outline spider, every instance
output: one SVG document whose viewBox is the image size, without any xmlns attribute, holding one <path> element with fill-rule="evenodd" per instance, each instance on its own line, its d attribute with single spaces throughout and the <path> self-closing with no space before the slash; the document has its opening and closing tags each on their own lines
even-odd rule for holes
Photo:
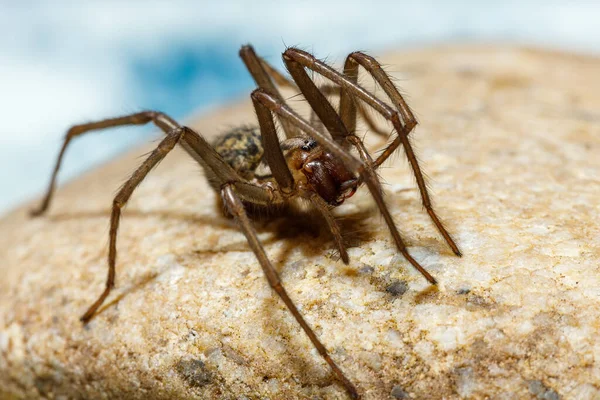
<svg viewBox="0 0 600 400">
<path fill-rule="evenodd" d="M 109 235 L 108 274 L 105 289 L 80 319 L 87 324 L 115 286 L 116 243 L 121 211 L 136 188 L 153 168 L 179 143 L 203 168 L 209 183 L 223 201 L 226 211 L 238 224 L 263 270 L 269 284 L 281 299 L 352 398 L 360 398 L 357 389 L 337 365 L 289 296 L 258 238 L 248 211 L 256 207 L 268 210 L 303 199 L 321 216 L 331 232 L 342 261 L 348 265 L 349 258 L 339 227 L 331 211 L 354 194 L 361 184 L 366 184 L 388 227 L 398 251 L 433 285 L 437 281 L 409 253 L 384 201 L 376 170 L 402 145 L 417 181 L 423 205 L 442 236 L 456 255 L 461 256 L 459 249 L 433 210 L 423 175 L 408 139 L 409 134 L 417 124 L 415 117 L 386 72 L 374 58 L 361 52 L 353 52 L 347 56 L 343 72 L 339 72 L 307 52 L 296 48 L 287 48 L 282 57 L 292 79 L 287 78 L 256 54 L 251 45 L 244 45 L 239 54 L 257 85 L 251 96 L 259 127 L 246 126 L 234 129 L 224 134 L 211 146 L 201 134 L 186 126 L 182 126 L 163 112 L 149 111 L 72 126 L 67 132 L 45 196 L 39 208 L 32 210 L 32 216 L 39 216 L 48 209 L 54 192 L 56 179 L 65 150 L 72 139 L 91 131 L 126 125 L 140 125 L 152 122 L 167 135 L 125 183 L 113 200 Z M 366 104 L 394 125 L 395 138 L 373 159 L 361 139 L 355 133 L 358 113 L 373 127 L 372 122 L 364 109 Z M 307 121 L 287 105 L 276 86 L 296 88 L 311 106 L 312 117 Z M 359 66 L 363 67 L 381 87 L 392 102 L 393 107 L 382 101 L 357 83 Z M 331 82 L 319 88 L 306 71 L 321 75 Z M 275 123 L 275 115 L 285 133 L 286 140 L 279 140 Z M 334 94 L 340 97 L 337 112 L 326 96 Z"/>
</svg>

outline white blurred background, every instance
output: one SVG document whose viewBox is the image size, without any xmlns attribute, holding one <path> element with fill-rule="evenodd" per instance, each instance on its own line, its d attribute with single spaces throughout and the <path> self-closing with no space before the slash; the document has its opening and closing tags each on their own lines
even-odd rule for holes
<svg viewBox="0 0 600 400">
<path fill-rule="evenodd" d="M 0 1 L 0 210 L 0 214 L 24 200 L 41 194 L 46 186 L 65 131 L 72 124 L 148 109 L 159 109 L 179 118 L 249 94 L 253 84 L 236 54 L 241 44 L 252 43 L 260 53 L 281 68 L 280 55 L 286 45 L 299 45 L 338 64 L 350 50 L 365 50 L 376 54 L 385 50 L 450 43 L 510 43 L 594 54 L 600 54 L 600 1 L 476 1 L 396 1 L 372 3 L 353 1 L 227 1 L 215 2 L 191 1 L 32 1 Z M 140 141 L 153 139 L 146 128 L 133 127 L 109 132 L 90 134 L 72 143 L 58 181 L 64 181 Z"/>
</svg>

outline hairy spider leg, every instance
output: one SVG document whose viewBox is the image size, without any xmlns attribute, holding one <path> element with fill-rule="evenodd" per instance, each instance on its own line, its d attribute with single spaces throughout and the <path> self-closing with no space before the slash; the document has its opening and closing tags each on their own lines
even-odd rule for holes
<svg viewBox="0 0 600 400">
<path fill-rule="evenodd" d="M 315 192 L 305 192 L 300 195 L 308 199 L 324 218 L 333 237 L 341 259 L 345 264 L 349 264 L 349 256 L 343 238 L 340 227 L 339 226 L 327 203 Z"/>
<path fill-rule="evenodd" d="M 281 73 L 263 58 L 257 55 L 251 45 L 244 45 L 239 53 L 258 86 L 272 92 L 283 102 L 286 103 L 277 90 L 273 83 L 281 87 L 286 87 L 298 92 L 300 91 L 294 82 Z M 370 116 L 361 103 L 356 103 L 356 107 L 358 112 L 368 125 L 369 129 L 382 136 L 386 136 L 390 133 L 378 127 L 371 115 Z M 324 85 L 318 88 L 326 95 L 341 96 L 340 86 Z M 311 124 L 316 127 L 322 127 L 320 120 L 316 118 L 316 114 L 311 109 Z M 262 69 L 257 66 L 260 62 Z M 287 123 L 283 126 L 290 126 Z M 285 136 L 291 137 L 289 134 Z"/>
<path fill-rule="evenodd" d="M 208 143 L 204 138 L 189 128 L 181 126 L 171 118 L 165 114 L 153 111 L 148 111 L 74 126 L 68 131 L 55 166 L 48 189 L 40 207 L 32 211 L 32 216 L 38 216 L 44 213 L 49 207 L 55 187 L 56 179 L 63 157 L 69 144 L 73 138 L 91 131 L 126 125 L 140 125 L 153 121 L 167 135 L 145 161 L 131 176 L 120 189 L 113 202 L 109 235 L 108 273 L 106 288 L 99 298 L 87 311 L 81 319 L 86 323 L 91 318 L 107 297 L 115 283 L 115 268 L 117 252 L 116 245 L 116 239 L 120 219 L 121 209 L 126 203 L 134 190 L 154 166 L 159 163 L 170 150 L 178 143 L 195 159 L 200 162 L 206 171 L 208 177 L 218 186 L 226 182 L 231 182 L 245 194 L 245 198 L 261 204 L 267 204 L 273 202 L 273 195 L 263 188 L 242 179 L 235 172 Z"/>
<path fill-rule="evenodd" d="M 181 126 L 167 115 L 161 112 L 151 111 L 144 111 L 138 113 L 81 124 L 73 126 L 67 131 L 52 174 L 49 185 L 40 206 L 30 211 L 32 216 L 39 216 L 45 213 L 49 207 L 55 190 L 57 177 L 64 156 L 69 145 L 73 139 L 88 132 L 107 129 L 120 126 L 137 125 L 143 125 L 152 122 L 165 133 L 167 133 Z M 202 161 L 193 147 L 199 146 L 194 138 L 190 136 L 189 140 L 185 140 L 181 145 L 198 161 Z M 235 171 L 229 167 L 220 169 L 219 173 L 222 179 L 231 179 L 235 177 Z"/>
<path fill-rule="evenodd" d="M 436 280 L 409 254 L 406 247 L 383 199 L 381 188 L 374 170 L 367 165 L 364 161 L 357 159 L 344 149 L 334 140 L 316 129 L 286 105 L 280 103 L 278 99 L 271 94 L 264 90 L 259 88 L 252 92 L 252 98 L 268 109 L 272 112 L 290 121 L 305 132 L 322 146 L 336 156 L 352 171 L 356 171 L 362 178 L 367 185 L 390 231 L 398 249 L 403 255 L 430 283 L 435 284 Z M 336 113 L 328 102 L 327 102 L 333 113 Z"/>
<path fill-rule="evenodd" d="M 279 186 L 281 191 L 291 196 L 299 191 L 294 181 L 280 146 L 273 118 L 270 109 L 261 103 L 260 98 L 256 97 L 253 92 L 251 96 L 259 123 L 263 145 L 265 152 L 265 157 L 273 175 Z M 324 218 L 333 236 L 343 262 L 349 264 L 349 257 L 341 235 L 341 231 L 326 203 L 315 193 L 306 193 L 302 192 L 300 195 L 310 200 L 314 207 Z M 279 118 L 297 129 L 294 123 L 281 116 Z M 272 94 L 270 95 L 277 99 L 278 104 L 282 104 L 289 108 L 285 103 L 276 96 Z M 265 93 L 269 92 L 265 89 L 259 89 Z"/>
<path fill-rule="evenodd" d="M 243 45 L 239 51 L 239 55 L 241 58 L 250 74 L 259 88 L 262 88 L 277 97 L 280 102 L 285 103 L 284 99 L 275 85 L 273 79 L 281 86 L 281 82 L 287 82 L 287 79 L 272 68 L 260 57 L 256 53 L 254 49 L 251 45 Z M 300 135 L 298 131 L 293 125 L 286 121 L 280 119 L 280 122 L 287 138 L 297 137 Z"/>
<path fill-rule="evenodd" d="M 459 248 L 434 211 L 423 175 L 409 140 L 408 133 L 413 129 L 417 122 L 409 108 L 387 75 L 376 60 L 362 53 L 352 53 L 346 66 L 351 78 L 335 70 L 305 51 L 289 47 L 283 54 L 284 61 L 292 77 L 305 97 L 334 138 L 338 143 L 353 131 L 348 129 L 345 124 L 350 124 L 351 129 L 355 127 L 356 119 L 356 108 L 352 106 L 353 102 L 350 96 L 359 98 L 391 122 L 397 132 L 397 136 L 394 140 L 374 162 L 373 169 L 378 167 L 402 144 L 417 181 L 423 204 L 432 220 L 447 243 L 456 255 L 461 256 Z M 352 62 L 362 65 L 383 88 L 397 106 L 398 110 L 393 109 L 356 83 L 357 73 Z M 336 112 L 308 75 L 305 68 L 313 71 L 325 77 L 341 87 L 343 97 L 340 101 L 340 116 Z"/>
<path fill-rule="evenodd" d="M 231 185 L 225 184 L 221 191 L 221 195 L 229 213 L 233 216 L 246 237 L 249 244 L 259 262 L 272 289 L 278 294 L 318 351 L 344 386 L 353 399 L 360 398 L 356 388 L 344 374 L 330 356 L 327 350 L 318 338 L 312 329 L 305 320 L 285 290 L 277 273 L 266 254 L 249 219 L 244 207 L 235 190 Z"/>
</svg>

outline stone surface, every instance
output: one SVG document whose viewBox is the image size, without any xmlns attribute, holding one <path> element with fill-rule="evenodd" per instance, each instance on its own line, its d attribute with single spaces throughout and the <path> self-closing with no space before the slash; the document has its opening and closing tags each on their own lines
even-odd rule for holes
<svg viewBox="0 0 600 400">
<path fill-rule="evenodd" d="M 336 260 L 328 234 L 317 237 L 286 225 L 284 220 L 258 224 L 260 235 L 293 299 L 365 399 L 405 398 L 592 399 L 600 395 L 600 59 L 524 49 L 454 47 L 392 54 L 382 57 L 421 121 L 412 138 L 429 177 L 437 208 L 463 249 L 464 258 L 453 257 L 421 208 L 414 180 L 401 154 L 380 173 L 386 182 L 387 201 L 414 255 L 440 282 L 438 289 L 430 287 L 395 251 L 386 229 L 364 189 L 339 211 L 347 216 L 361 215 L 359 222 L 343 221 L 346 228 L 360 231 L 362 242 L 351 250 L 349 267 Z M 59 189 L 49 216 L 29 220 L 25 206 L 0 220 L 1 275 L 0 290 L 0 398 L 108 398 L 339 399 L 348 397 L 269 286 L 242 235 L 221 213 L 198 167 L 180 150 L 168 156 L 135 193 L 125 211 L 118 242 L 117 286 L 98 316 L 85 329 L 77 319 L 104 288 L 109 207 L 114 192 L 147 149 L 140 149 Z M 193 125 L 207 136 L 254 117 L 248 100 L 200 119 Z"/>
</svg>

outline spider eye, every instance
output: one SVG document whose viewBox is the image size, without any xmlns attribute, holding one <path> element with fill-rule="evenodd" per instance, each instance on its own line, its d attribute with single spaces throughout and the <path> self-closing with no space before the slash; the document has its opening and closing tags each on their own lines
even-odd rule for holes
<svg viewBox="0 0 600 400">
<path fill-rule="evenodd" d="M 311 139 L 305 141 L 303 146 L 300 148 L 304 151 L 309 151 L 316 147 L 317 146 L 317 142 Z"/>
</svg>

